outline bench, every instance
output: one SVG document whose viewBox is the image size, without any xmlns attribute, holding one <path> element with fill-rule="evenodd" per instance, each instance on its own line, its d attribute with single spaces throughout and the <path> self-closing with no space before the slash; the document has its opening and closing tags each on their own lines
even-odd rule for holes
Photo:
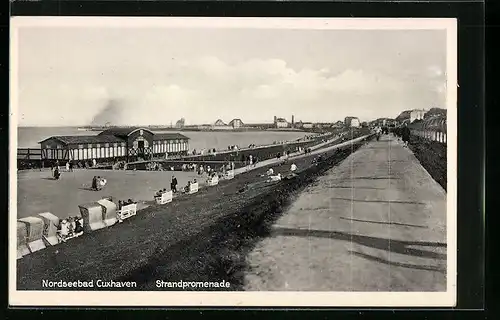
<svg viewBox="0 0 500 320">
<path fill-rule="evenodd" d="M 198 183 L 191 183 L 189 187 L 188 194 L 192 194 L 197 193 L 199 188 Z"/>
<path fill-rule="evenodd" d="M 161 194 L 161 196 L 155 196 L 155 200 L 158 205 L 161 205 L 172 202 L 173 196 L 173 195 L 172 191 L 166 191 Z"/>
<path fill-rule="evenodd" d="M 17 220 L 24 224 L 27 230 L 26 235 L 26 244 L 29 249 L 30 253 L 32 253 L 46 248 L 43 238 L 44 223 L 42 218 L 38 217 L 28 217 Z"/>
<path fill-rule="evenodd" d="M 60 221 L 58 217 L 53 214 L 49 212 L 44 212 L 37 215 L 43 220 L 44 225 L 43 234 L 42 238 L 47 245 L 51 245 L 52 246 L 58 244 L 59 242 L 57 234 L 58 228 Z"/>
<path fill-rule="evenodd" d="M 102 209 L 103 220 L 107 227 L 114 225 L 117 221 L 117 205 L 113 202 L 107 199 L 101 199 L 97 201 L 102 208 Z"/>
<path fill-rule="evenodd" d="M 225 174 L 224 178 L 227 180 L 233 179 L 234 177 L 234 170 L 229 170 L 231 171 L 227 171 Z"/>
<path fill-rule="evenodd" d="M 82 204 L 78 206 L 80 210 L 81 215 L 83 219 L 83 226 L 85 233 L 90 232 L 98 230 L 107 227 L 107 226 L 103 218 L 103 208 L 100 203 L 96 202 L 92 202 L 90 203 Z"/>
<path fill-rule="evenodd" d="M 119 210 L 118 209 L 117 214 L 118 222 L 120 223 L 124 220 L 131 217 L 136 215 L 137 213 L 137 205 L 136 203 L 132 203 L 124 206 Z"/>
<path fill-rule="evenodd" d="M 216 175 L 212 177 L 211 176 L 208 180 L 207 178 L 207 182 L 208 186 L 213 186 L 218 185 L 219 181 L 219 177 Z"/>
</svg>

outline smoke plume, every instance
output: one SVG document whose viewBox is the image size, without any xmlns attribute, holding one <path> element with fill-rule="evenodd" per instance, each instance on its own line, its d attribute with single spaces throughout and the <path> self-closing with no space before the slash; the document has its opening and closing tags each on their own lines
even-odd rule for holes
<svg viewBox="0 0 500 320">
<path fill-rule="evenodd" d="M 103 126 L 107 125 L 111 126 L 116 125 L 120 125 L 124 109 L 124 105 L 123 105 L 122 101 L 115 99 L 110 99 L 106 104 L 103 109 L 100 110 L 93 118 L 91 122 L 91 126 Z"/>
</svg>

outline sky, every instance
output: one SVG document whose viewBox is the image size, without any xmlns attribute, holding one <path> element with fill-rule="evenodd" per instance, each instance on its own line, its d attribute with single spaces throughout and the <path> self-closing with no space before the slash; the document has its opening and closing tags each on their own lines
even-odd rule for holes
<svg viewBox="0 0 500 320">
<path fill-rule="evenodd" d="M 357 116 L 362 122 L 382 117 L 395 117 L 403 110 L 417 108 L 446 107 L 446 30 L 346 30 L 187 28 L 144 28 L 22 27 L 18 34 L 18 125 L 23 126 L 73 126 L 94 124 L 101 125 L 109 121 L 114 125 L 169 125 L 184 117 L 187 124 L 213 123 L 218 119 L 228 122 L 237 117 L 245 123 L 272 122 L 274 116 L 313 122 L 335 122 L 347 116 Z"/>
</svg>

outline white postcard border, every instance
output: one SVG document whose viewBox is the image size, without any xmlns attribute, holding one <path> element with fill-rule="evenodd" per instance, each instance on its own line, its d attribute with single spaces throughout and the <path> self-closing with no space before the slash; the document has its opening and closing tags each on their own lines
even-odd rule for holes
<svg viewBox="0 0 500 320">
<path fill-rule="evenodd" d="M 384 18 L 330 18 L 220 18 L 194 17 L 34 17 L 15 17 L 11 19 L 10 128 L 10 146 L 9 249 L 9 306 L 127 306 L 132 307 L 141 306 L 176 307 L 183 306 L 288 307 L 439 307 L 456 306 L 457 247 L 457 92 L 457 20 L 449 18 L 406 18 L 402 19 Z M 17 87 L 17 33 L 19 28 L 30 27 L 63 27 L 164 28 L 253 28 L 268 29 L 283 28 L 308 29 L 397 30 L 428 30 L 445 29 L 447 33 L 447 156 L 447 281 L 447 292 L 177 292 L 127 292 L 79 291 L 77 295 L 72 295 L 67 291 L 22 291 L 16 289 L 16 249 L 17 175 L 17 108 L 18 104 Z"/>
</svg>

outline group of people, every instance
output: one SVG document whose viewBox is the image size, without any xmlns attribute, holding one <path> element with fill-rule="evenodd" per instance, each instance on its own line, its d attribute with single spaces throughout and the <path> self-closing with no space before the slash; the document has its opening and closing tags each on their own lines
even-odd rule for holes
<svg viewBox="0 0 500 320">
<path fill-rule="evenodd" d="M 72 161 L 68 161 L 67 163 L 66 161 L 66 171 L 69 172 L 73 172 L 73 167 L 74 165 Z"/>
<path fill-rule="evenodd" d="M 87 168 L 94 167 L 98 164 L 97 163 L 95 159 L 90 160 L 92 161 L 82 162 L 76 162 L 76 163 L 70 160 L 66 162 L 66 163 L 64 167 L 66 172 L 73 172 L 74 167 L 81 168 Z M 61 170 L 59 161 L 58 160 L 53 164 L 51 164 L 51 169 L 52 175 L 55 180 L 59 180 L 61 176 Z"/>
<path fill-rule="evenodd" d="M 127 168 L 127 163 L 124 161 L 115 161 L 112 165 L 112 169 L 115 170 L 126 170 Z"/>
<path fill-rule="evenodd" d="M 60 242 L 65 242 L 69 239 L 82 235 L 84 231 L 83 228 L 83 222 L 81 217 L 76 216 L 74 217 L 70 217 L 61 221 L 58 227 L 58 233 L 57 231 L 58 237 Z"/>
<path fill-rule="evenodd" d="M 408 146 L 410 139 L 411 132 L 407 125 L 407 123 L 405 123 L 400 127 L 398 127 L 394 129 L 394 133 L 398 139 L 403 141 L 405 147 L 409 147 Z"/>
<path fill-rule="evenodd" d="M 151 162 L 146 165 L 146 169 L 149 171 L 163 171 L 163 167 L 161 163 L 155 162 Z"/>
<path fill-rule="evenodd" d="M 178 192 L 177 185 L 178 187 L 178 182 L 176 177 L 174 176 L 172 176 L 170 184 L 170 190 L 173 192 L 171 193 L 176 193 Z M 193 182 L 189 181 L 188 181 L 187 185 L 184 189 L 183 191 L 185 192 L 189 192 L 189 191 L 191 184 L 197 183 L 197 179 L 193 179 Z M 155 197 L 161 197 L 164 193 L 168 192 L 166 188 L 165 188 L 155 193 Z M 216 172 L 212 172 L 212 175 L 210 176 L 209 174 L 209 177 L 211 177 L 214 175 L 216 175 Z"/>
<path fill-rule="evenodd" d="M 192 164 L 184 164 L 181 166 L 181 170 L 183 171 L 187 171 L 198 172 L 200 175 L 200 169 L 202 173 L 204 170 L 203 165 L 199 165 L 195 163 L 190 163 Z"/>
<path fill-rule="evenodd" d="M 267 182 L 276 181 L 280 181 L 282 177 L 281 173 L 279 173 L 275 175 L 274 169 L 273 168 L 269 168 L 266 173 L 266 174 L 261 175 L 261 177 L 266 176 L 268 177 Z M 294 174 L 296 172 L 298 168 L 296 164 L 294 163 L 292 163 L 290 167 L 290 174 Z"/>
<path fill-rule="evenodd" d="M 60 161 L 56 161 L 55 164 L 56 165 L 51 165 L 51 169 L 52 175 L 55 180 L 59 180 L 61 175 L 60 167 L 59 162 Z"/>
<path fill-rule="evenodd" d="M 56 167 L 52 169 L 53 173 L 53 177 L 55 180 L 59 180 L 61 175 L 61 173 L 59 167 L 60 166 L 56 166 Z"/>
<path fill-rule="evenodd" d="M 257 156 L 249 155 L 246 160 L 247 165 L 250 166 L 255 167 L 256 165 L 259 160 Z"/>
<path fill-rule="evenodd" d="M 217 170 L 220 170 L 220 172 L 224 172 L 226 170 L 234 170 L 235 166 L 234 162 L 227 162 L 226 164 L 222 165 L 217 169 L 214 168 L 209 165 L 205 165 L 201 164 L 202 165 L 194 164 L 184 164 L 181 166 L 181 170 L 184 171 L 196 172 L 199 175 L 203 175 L 206 171 L 209 175 Z"/>
<path fill-rule="evenodd" d="M 92 180 L 91 188 L 93 191 L 97 191 L 102 190 L 103 187 L 107 184 L 107 180 L 106 179 L 99 176 L 94 176 Z"/>
</svg>

